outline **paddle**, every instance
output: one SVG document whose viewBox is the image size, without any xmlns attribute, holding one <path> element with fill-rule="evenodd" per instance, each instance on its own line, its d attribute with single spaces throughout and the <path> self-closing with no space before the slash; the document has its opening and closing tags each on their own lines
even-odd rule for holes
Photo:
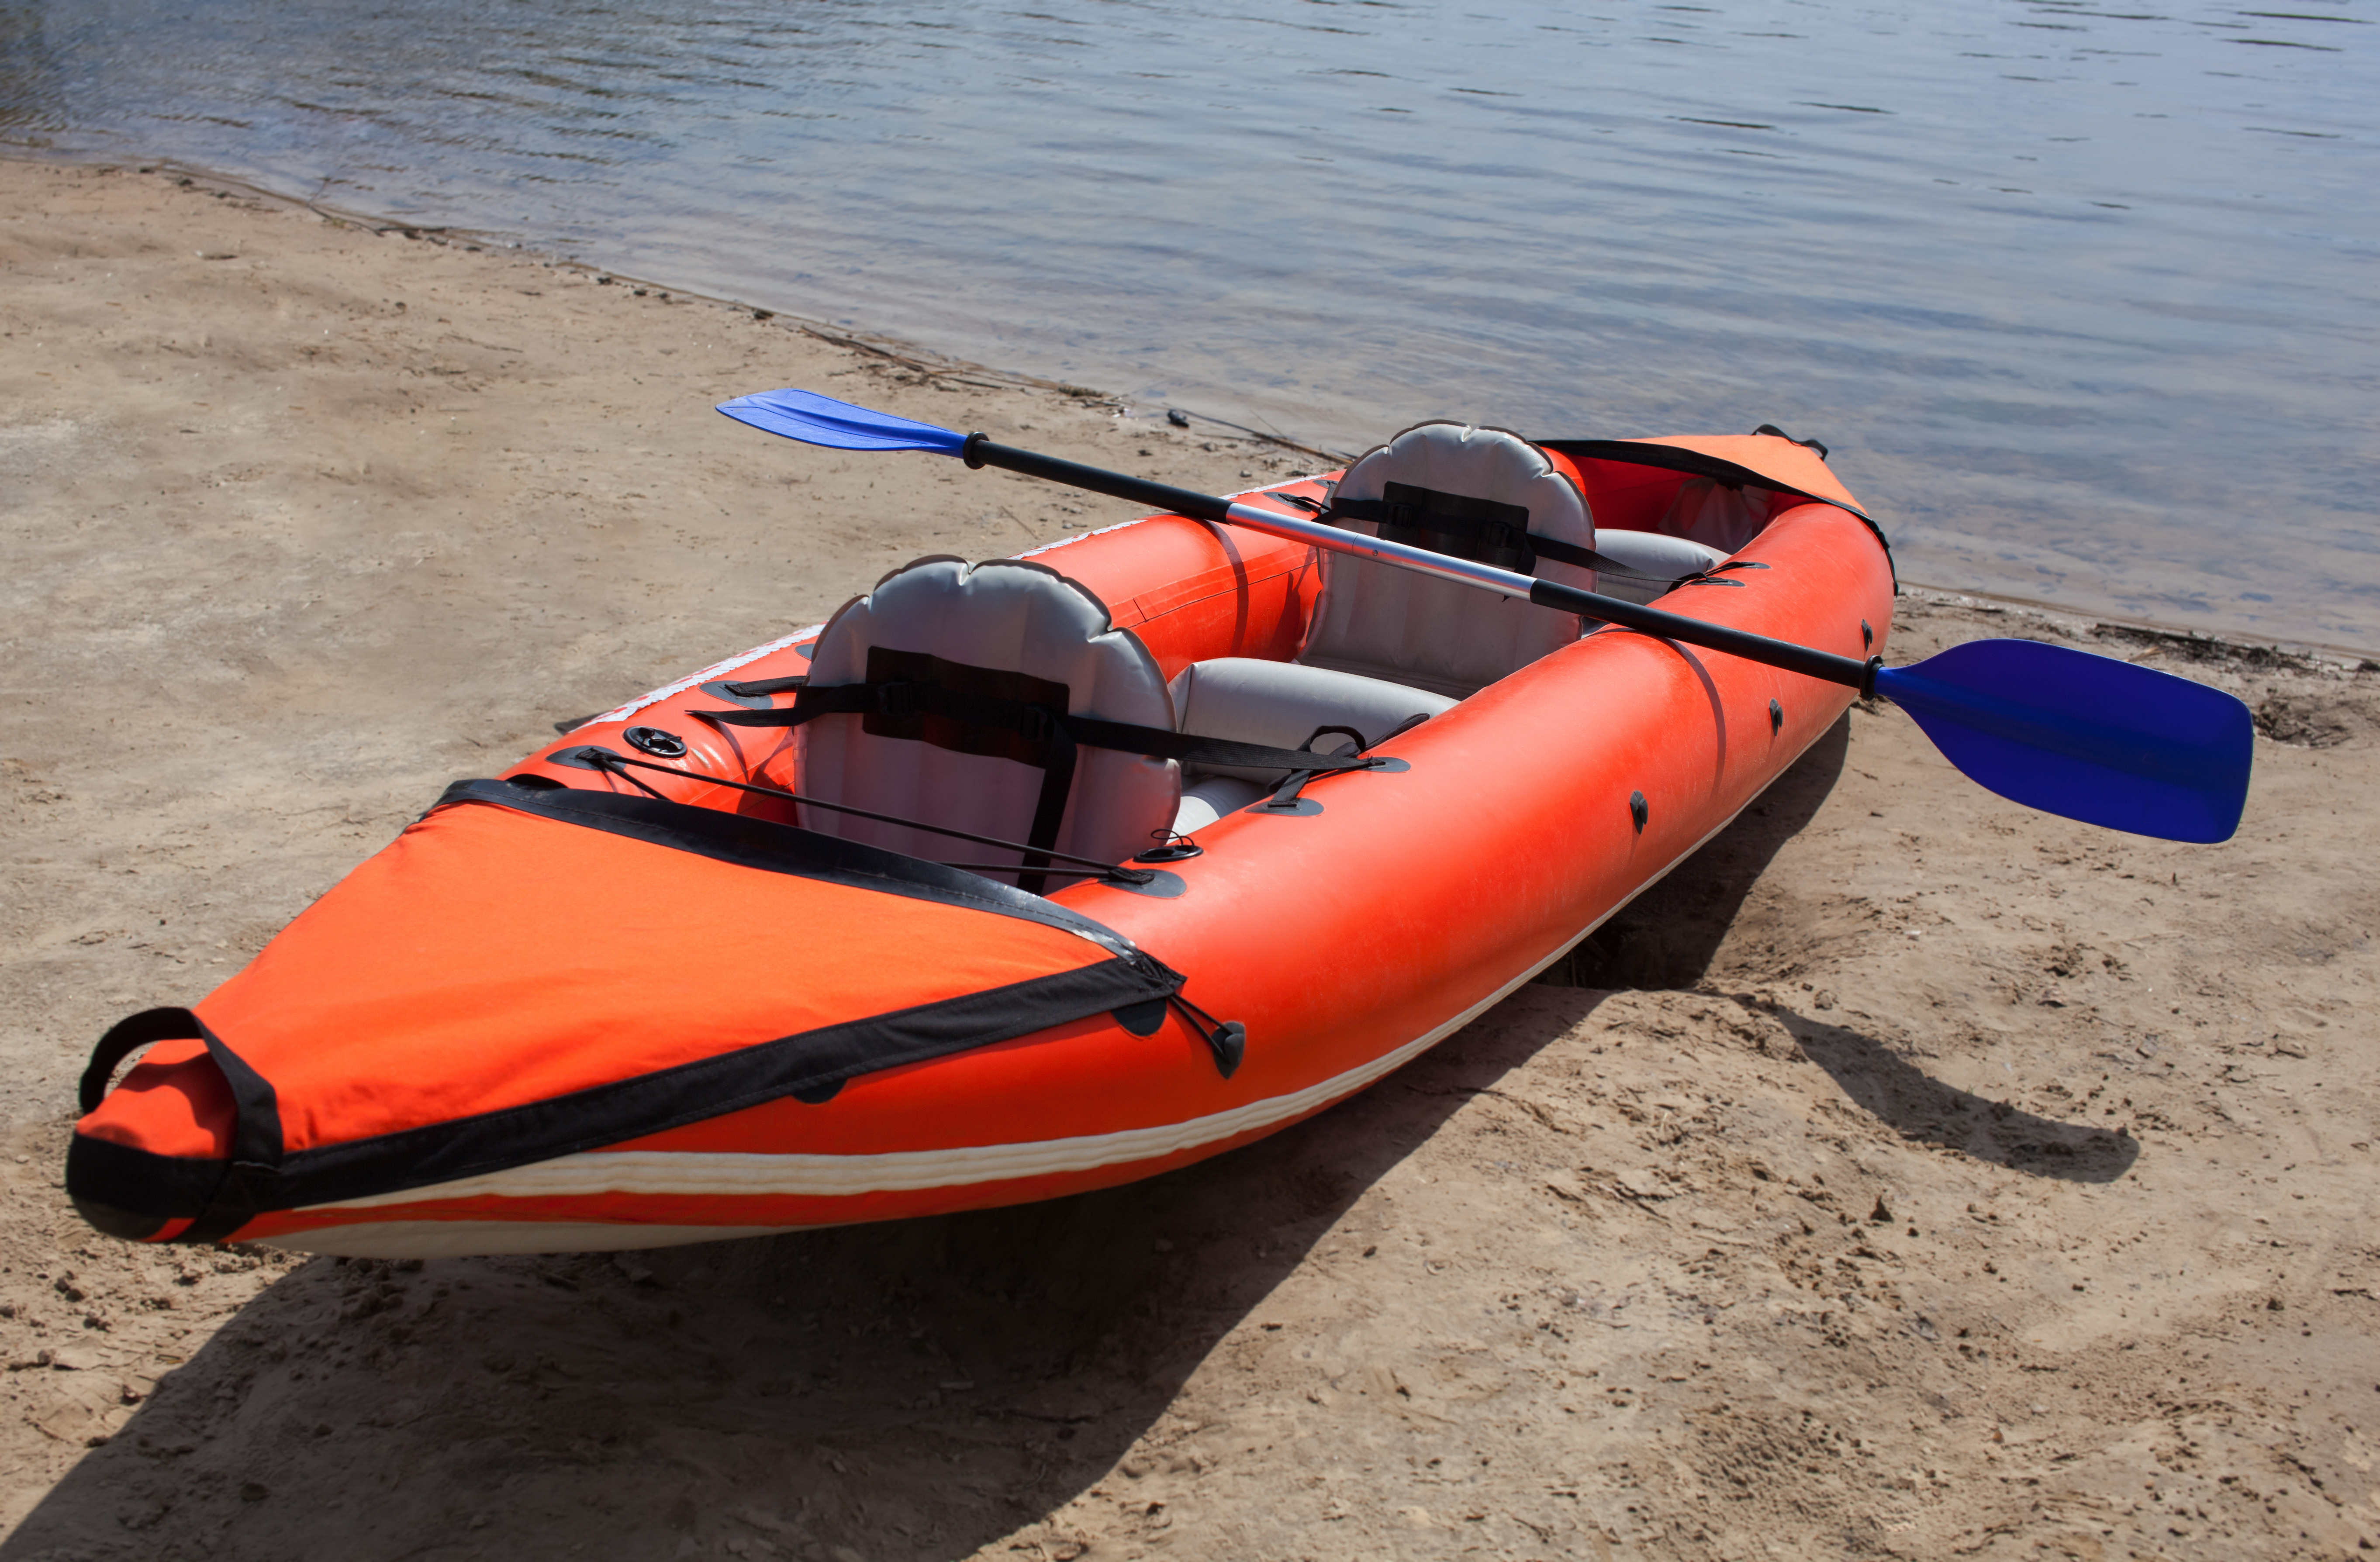
<svg viewBox="0 0 2380 1562">
<path fill-rule="evenodd" d="M 1966 642 L 1905 669 L 1837 655 L 1343 529 L 1324 522 L 1099 469 L 789 388 L 737 398 L 717 409 L 747 424 L 807 443 L 846 450 L 921 451 L 962 458 L 969 467 L 995 466 L 1208 522 L 1237 526 L 1440 578 L 1888 697 L 1903 708 L 1956 768 L 1997 794 L 2046 812 L 2117 829 L 2183 842 L 2217 842 L 2233 835 L 2244 805 L 2252 759 L 2252 720 L 2237 697 L 2180 677 L 2063 647 L 2017 639 Z"/>
</svg>

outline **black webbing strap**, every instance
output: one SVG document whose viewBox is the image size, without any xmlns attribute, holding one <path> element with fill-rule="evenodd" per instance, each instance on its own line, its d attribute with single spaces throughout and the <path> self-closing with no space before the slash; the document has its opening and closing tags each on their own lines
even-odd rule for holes
<svg viewBox="0 0 2380 1562">
<path fill-rule="evenodd" d="M 1073 716 L 1063 717 L 1063 724 L 1085 745 L 1204 766 L 1323 772 L 1371 768 L 1371 762 L 1357 754 L 1319 754 L 1305 748 L 1289 749 Z"/>
<path fill-rule="evenodd" d="M 1024 854 L 1016 884 L 1028 893 L 1044 894 L 1051 859 L 1048 852 L 1054 849 L 1076 769 L 1078 750 L 1075 738 L 1062 725 L 1049 726 L 1041 760 L 1042 781 L 1026 842 L 1035 849 Z M 1041 725 L 1047 726 L 1048 711 L 1032 707 L 1024 708 L 1043 719 Z"/>
<path fill-rule="evenodd" d="M 1040 894 L 1071 789 L 1077 762 L 1077 740 L 1045 705 L 909 679 L 898 679 L 827 687 L 801 686 L 793 708 L 750 709 L 696 713 L 718 723 L 749 726 L 797 726 L 824 714 L 861 715 L 864 729 L 873 734 L 929 742 L 965 752 L 996 755 L 1040 768 L 1042 781 L 1030 825 L 1018 887 Z M 953 725 L 966 730 L 956 734 L 947 730 Z"/>
<path fill-rule="evenodd" d="M 1013 713 L 1019 728 L 1045 721 L 1080 745 L 1208 766 L 1327 771 L 1368 768 L 1361 756 L 1318 754 L 1305 749 L 1287 749 L 1069 714 L 1054 714 L 1036 706 Z M 828 714 L 864 714 L 882 708 L 885 701 L 905 702 L 920 696 L 905 693 L 888 693 L 886 685 L 862 683 L 801 689 L 792 708 L 690 712 L 704 720 L 724 725 L 792 728 Z M 1001 702 L 980 698 L 933 703 L 946 720 L 1005 724 L 1013 714 L 997 708 Z"/>
<path fill-rule="evenodd" d="M 924 695 L 900 685 L 859 683 L 801 688 L 792 708 L 691 712 L 704 720 L 723 725 L 793 728 L 827 714 L 866 714 L 915 701 L 946 720 L 1039 733 L 1046 728 L 1062 732 L 1078 745 L 1196 764 L 1263 769 L 1327 771 L 1368 768 L 1361 756 L 1319 754 L 1305 749 L 1289 749 L 1049 711 L 1044 708 L 978 696 L 943 697 L 944 690 Z"/>
<path fill-rule="evenodd" d="M 1696 571 L 1676 577 L 1646 575 L 1595 550 L 1532 534 L 1531 540 L 1539 556 L 1583 568 L 1633 580 L 1667 585 L 1672 587 L 1701 576 L 1703 572 Z"/>
<path fill-rule="evenodd" d="M 775 678 L 740 682 L 722 682 L 722 686 L 726 694 L 738 697 L 761 697 L 797 690 L 808 682 L 808 674 L 795 674 Z"/>
<path fill-rule="evenodd" d="M 1397 483 L 1386 484 L 1382 500 L 1336 500 L 1317 517 L 1333 524 L 1351 519 L 1375 524 L 1381 539 L 1532 575 L 1539 557 L 1621 577 L 1675 587 L 1694 575 L 1673 578 L 1646 575 L 1597 551 L 1527 530 L 1527 509 Z"/>
<path fill-rule="evenodd" d="M 284 1137 L 273 1087 L 187 1008 L 151 1009 L 121 1020 L 102 1036 L 79 1082 L 79 1103 L 84 1115 L 95 1111 L 103 1101 L 115 1071 L 134 1052 L 155 1042 L 177 1039 L 200 1039 L 230 1091 L 235 1106 L 235 1131 L 224 1176 L 201 1214 L 177 1240 L 188 1241 L 216 1241 L 237 1230 L 267 1207 L 267 1194 L 284 1159 Z"/>
</svg>

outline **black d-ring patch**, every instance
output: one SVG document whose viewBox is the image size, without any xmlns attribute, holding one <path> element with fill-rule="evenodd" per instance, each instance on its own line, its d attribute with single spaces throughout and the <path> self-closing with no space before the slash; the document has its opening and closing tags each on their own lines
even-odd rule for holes
<svg viewBox="0 0 2380 1562">
<path fill-rule="evenodd" d="M 688 749 L 684 739 L 670 732 L 650 726 L 628 727 L 622 734 L 625 741 L 640 751 L 656 757 L 672 759 L 684 757 Z"/>
</svg>

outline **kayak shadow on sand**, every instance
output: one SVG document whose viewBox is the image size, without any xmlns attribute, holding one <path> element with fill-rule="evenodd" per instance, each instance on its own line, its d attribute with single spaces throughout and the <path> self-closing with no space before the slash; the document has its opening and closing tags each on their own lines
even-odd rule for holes
<svg viewBox="0 0 2380 1562">
<path fill-rule="evenodd" d="M 1809 824 L 1834 788 L 1848 757 L 1851 716 L 1847 711 L 1754 804 L 1687 861 L 1619 913 L 1543 978 L 1554 985 L 1590 988 L 1705 991 L 1719 948 L 1751 890 L 1780 849 Z M 1911 1063 L 1901 1052 L 1857 1030 L 1740 999 L 1750 1009 L 1774 1018 L 1858 1106 L 1904 1135 L 1939 1144 L 2010 1169 L 2069 1181 L 2104 1182 L 2119 1180 L 2139 1157 L 2139 1144 L 2126 1135 L 2050 1120 L 1943 1084 Z"/>
<path fill-rule="evenodd" d="M 1854 1028 L 1824 1023 L 1784 1009 L 1746 1003 L 1748 1007 L 1782 1023 L 1810 1059 L 1825 1070 L 1853 1102 L 1908 1138 L 1930 1143 L 2020 1172 L 2073 1181 L 2112 1182 L 2120 1179 L 2140 1156 L 2140 1143 L 2128 1135 L 2046 1118 L 1944 1084 L 1923 1072 L 1895 1049 Z"/>
<path fill-rule="evenodd" d="M 1591 1013 L 1604 993 L 1543 994 L 1536 1002 L 1503 1006 L 1357 1098 L 1251 1146 L 1143 1183 L 1014 1209 L 635 1253 L 391 1262 L 312 1260 L 272 1286 L 171 1374 L 115 1436 L 84 1456 L 0 1546 L 0 1557 L 648 1557 L 959 1558 L 1050 1517 L 1098 1482 L 1127 1496 L 1135 1471 L 1117 1463 L 1160 1423 L 1194 1370 L 1321 1243 L 1333 1263 L 1362 1264 L 1359 1200 L 1463 1106 Z"/>
<path fill-rule="evenodd" d="M 0 1562 L 42 1556 L 410 1558 L 738 1556 L 832 1561 L 961 1558 L 1051 1517 L 1098 1483 L 1121 1501 L 1191 1375 L 1303 1261 L 1361 1265 L 1365 1195 L 1468 1102 L 1592 1014 L 1616 987 L 1695 985 L 1752 881 L 1822 803 L 1843 762 L 1847 733 L 1839 724 L 1732 826 L 1655 890 L 1668 904 L 1631 909 L 1638 929 L 1690 911 L 1667 938 L 1616 931 L 1557 975 L 1598 975 L 1597 985 L 1502 1005 L 1362 1096 L 1259 1143 L 1147 1182 L 1013 1209 L 637 1253 L 387 1262 L 313 1260 L 272 1286 L 167 1376 L 115 1436 L 88 1452 L 0 1545 Z M 2136 1147 L 1952 1092 L 1863 1034 L 1767 1010 L 1853 1099 L 1892 1126 L 2029 1171 L 2101 1181 L 2119 1175 Z"/>
<path fill-rule="evenodd" d="M 1743 902 L 1779 851 L 1806 827 L 1830 794 L 1847 760 L 1851 719 L 1848 712 L 1835 722 L 1748 807 L 1669 875 L 1642 892 L 1539 978 L 1552 985 L 1601 989 L 1686 989 L 1702 983 Z"/>
</svg>

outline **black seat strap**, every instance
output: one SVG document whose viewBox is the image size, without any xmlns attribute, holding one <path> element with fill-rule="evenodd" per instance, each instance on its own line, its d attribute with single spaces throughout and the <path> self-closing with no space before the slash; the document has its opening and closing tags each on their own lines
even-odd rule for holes
<svg viewBox="0 0 2380 1562">
<path fill-rule="evenodd" d="M 1212 767 L 1330 771 L 1368 768 L 1361 756 L 1319 754 L 1305 749 L 1288 749 L 1068 714 L 1047 717 L 1079 745 Z M 863 714 L 880 708 L 879 684 L 862 683 L 802 689 L 793 708 L 691 712 L 719 725 L 792 728 L 828 714 Z M 1004 720 L 990 702 L 977 702 L 970 714 L 949 719 Z"/>
<path fill-rule="evenodd" d="M 1026 853 L 1016 884 L 1028 893 L 1045 893 L 1046 871 L 1052 862 L 1049 854 L 1055 846 L 1076 769 L 1078 749 L 1075 737 L 1062 725 L 1049 725 L 1046 712 L 1030 707 L 1048 730 L 1041 767 L 1042 781 L 1026 842 L 1036 850 Z"/>
<path fill-rule="evenodd" d="M 1524 574 L 1534 573 L 1538 539 L 1529 532 L 1527 508 L 1401 483 L 1386 483 L 1382 498 L 1375 500 L 1336 500 L 1320 519 L 1335 522 L 1342 517 L 1375 524 L 1381 539 Z"/>
<path fill-rule="evenodd" d="M 1304 748 L 1289 749 L 1069 715 L 1063 719 L 1064 727 L 1085 745 L 1204 766 L 1266 769 L 1330 771 L 1372 768 L 1370 762 L 1358 754 L 1321 754 Z"/>
</svg>

